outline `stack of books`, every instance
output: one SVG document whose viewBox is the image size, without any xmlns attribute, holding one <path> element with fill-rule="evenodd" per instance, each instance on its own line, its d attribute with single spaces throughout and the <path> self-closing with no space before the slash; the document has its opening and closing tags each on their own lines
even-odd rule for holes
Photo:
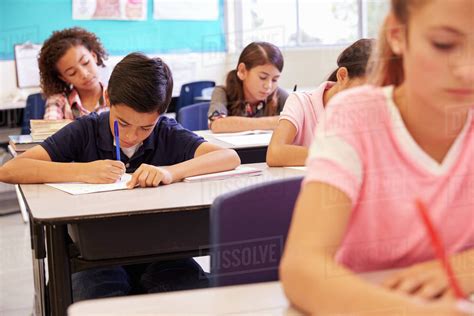
<svg viewBox="0 0 474 316">
<path fill-rule="evenodd" d="M 30 120 L 31 130 L 31 137 L 33 141 L 42 141 L 55 133 L 63 127 L 73 121 L 71 120 Z"/>
<path fill-rule="evenodd" d="M 10 135 L 9 138 L 9 145 L 17 152 L 22 152 L 27 150 L 41 143 L 41 141 L 34 141 L 31 136 L 32 135 Z"/>
</svg>

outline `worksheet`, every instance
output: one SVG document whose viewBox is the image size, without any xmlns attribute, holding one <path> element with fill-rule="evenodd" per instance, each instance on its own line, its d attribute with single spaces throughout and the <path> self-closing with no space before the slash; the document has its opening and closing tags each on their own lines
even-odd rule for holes
<svg viewBox="0 0 474 316">
<path fill-rule="evenodd" d="M 73 195 L 87 194 L 91 193 L 102 192 L 127 189 L 126 183 L 131 179 L 132 175 L 130 174 L 124 174 L 119 181 L 109 184 L 100 184 L 78 183 L 46 183 L 46 185 L 50 186 Z"/>
</svg>

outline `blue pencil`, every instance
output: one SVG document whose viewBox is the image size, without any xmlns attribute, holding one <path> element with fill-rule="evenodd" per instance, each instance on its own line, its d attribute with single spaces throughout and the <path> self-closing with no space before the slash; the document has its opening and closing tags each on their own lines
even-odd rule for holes
<svg viewBox="0 0 474 316">
<path fill-rule="evenodd" d="M 114 122 L 114 132 L 116 148 L 116 160 L 120 161 L 121 160 L 120 155 L 120 146 L 119 129 L 118 122 L 116 119 Z"/>
</svg>

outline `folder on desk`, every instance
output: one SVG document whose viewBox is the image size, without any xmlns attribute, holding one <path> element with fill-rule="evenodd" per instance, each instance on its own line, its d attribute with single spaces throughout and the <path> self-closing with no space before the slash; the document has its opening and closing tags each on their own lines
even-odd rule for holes
<svg viewBox="0 0 474 316">
<path fill-rule="evenodd" d="M 195 182 L 215 180 L 221 180 L 238 176 L 246 175 L 249 176 L 256 176 L 262 174 L 262 170 L 255 168 L 248 167 L 244 166 L 240 166 L 233 170 L 221 172 L 202 175 L 184 178 L 183 182 Z"/>
</svg>

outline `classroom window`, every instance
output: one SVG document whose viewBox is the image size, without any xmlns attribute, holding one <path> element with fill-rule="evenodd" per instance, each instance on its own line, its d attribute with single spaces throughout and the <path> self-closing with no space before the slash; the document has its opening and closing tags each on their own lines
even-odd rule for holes
<svg viewBox="0 0 474 316">
<path fill-rule="evenodd" d="M 237 2 L 236 29 L 241 30 L 241 36 L 236 36 L 236 47 L 243 47 L 253 41 L 269 41 L 281 47 L 310 47 L 328 45 L 348 44 L 362 37 L 376 37 L 383 19 L 389 8 L 389 0 L 241 0 Z"/>
</svg>

